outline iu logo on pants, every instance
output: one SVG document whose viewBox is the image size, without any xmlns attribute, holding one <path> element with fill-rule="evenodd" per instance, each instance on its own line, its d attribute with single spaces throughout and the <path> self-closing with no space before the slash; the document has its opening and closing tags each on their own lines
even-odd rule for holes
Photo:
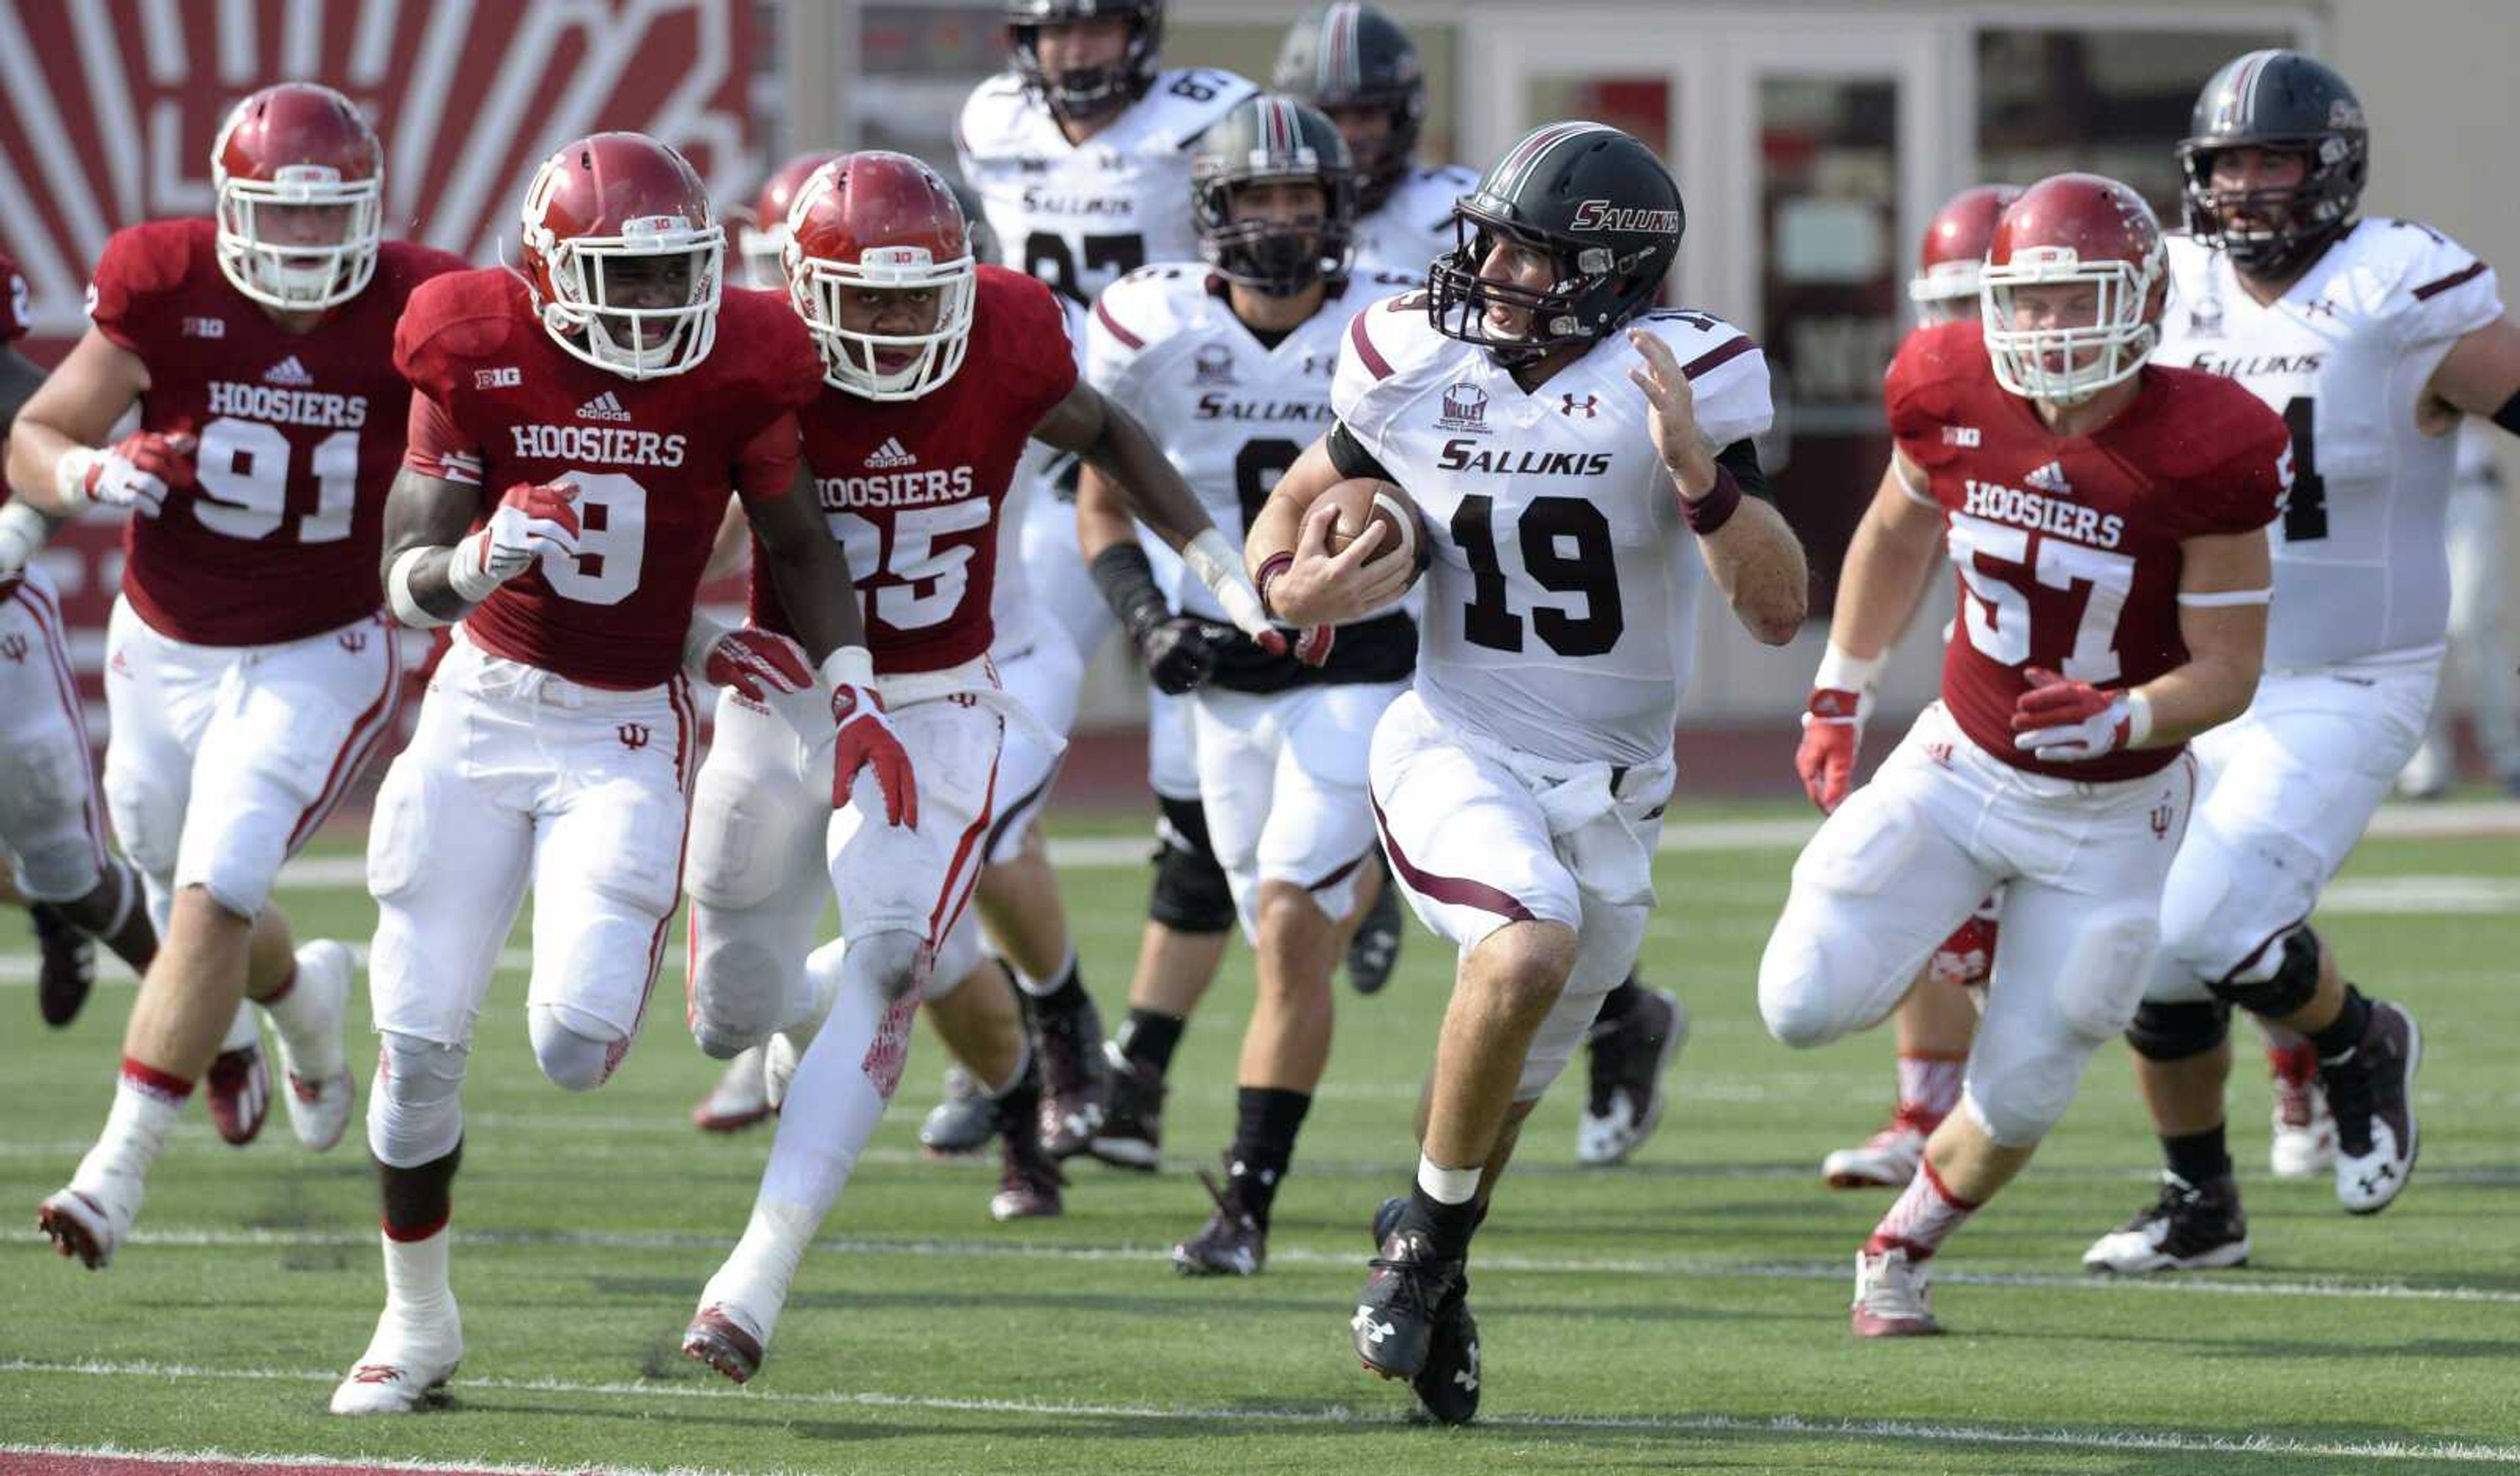
<svg viewBox="0 0 2520 1476">
<path fill-rule="evenodd" d="M 347 651 L 354 654 L 363 652 L 368 641 L 367 633 L 363 631 L 346 631 L 339 634 L 338 643 Z"/>
<path fill-rule="evenodd" d="M 14 664 L 24 664 L 30 649 L 30 644 L 22 634 L 12 633 L 4 638 L 0 638 L 0 654 Z"/>
<path fill-rule="evenodd" d="M 2166 838 L 2176 815 L 2174 807 L 2169 803 L 2165 802 L 2154 807 L 2149 813 L 2150 827 L 2157 838 Z"/>
<path fill-rule="evenodd" d="M 648 745 L 651 736 L 651 728 L 646 724 L 623 723 L 616 729 L 617 737 L 625 749 L 636 751 Z"/>
</svg>

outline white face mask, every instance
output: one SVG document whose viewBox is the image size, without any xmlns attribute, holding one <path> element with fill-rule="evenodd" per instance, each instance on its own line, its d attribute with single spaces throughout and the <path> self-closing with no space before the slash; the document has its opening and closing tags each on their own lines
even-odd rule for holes
<svg viewBox="0 0 2520 1476">
<path fill-rule="evenodd" d="M 791 303 L 815 338 L 824 360 L 826 382 L 863 398 L 879 401 L 915 400 L 950 381 L 961 366 L 968 348 L 976 293 L 976 263 L 969 254 L 938 263 L 924 246 L 869 247 L 854 264 L 808 256 L 790 242 L 785 266 Z M 922 333 L 883 335 L 848 329 L 843 323 L 840 304 L 848 294 L 869 290 L 932 290 L 938 294 L 934 328 Z M 878 363 L 879 352 L 913 350 L 907 364 L 887 370 Z"/>
<path fill-rule="evenodd" d="M 298 164 L 280 167 L 272 180 L 240 179 L 214 167 L 216 217 L 215 253 L 224 276 L 243 295 L 271 307 L 296 311 L 323 310 L 351 300 L 372 281 L 382 242 L 382 178 L 345 180 L 330 165 Z M 327 207 L 342 210 L 342 228 L 338 239 L 302 244 L 275 239 L 268 232 L 273 211 Z"/>
<path fill-rule="evenodd" d="M 2005 264 L 1987 263 L 1980 275 L 1980 311 L 1985 341 L 1998 381 L 2012 394 L 2055 404 L 2077 404 L 2137 374 L 2159 339 L 2158 324 L 2147 321 L 2147 308 L 2164 270 L 2158 247 L 2139 265 L 2111 257 L 2085 263 L 2070 246 L 2017 248 Z M 2089 322 L 2018 328 L 2017 289 L 2033 286 L 2087 286 L 2092 289 L 2094 307 Z"/>
<path fill-rule="evenodd" d="M 548 268 L 552 296 L 537 305 L 545 327 L 562 348 L 584 361 L 634 380 L 682 374 L 702 362 L 713 347 L 723 267 L 724 233 L 715 223 L 695 228 L 677 216 L 660 216 L 629 220 L 616 237 L 575 237 L 535 243 Z M 681 301 L 663 306 L 635 306 L 614 300 L 613 268 L 618 262 L 678 257 L 688 264 L 687 286 Z"/>
</svg>

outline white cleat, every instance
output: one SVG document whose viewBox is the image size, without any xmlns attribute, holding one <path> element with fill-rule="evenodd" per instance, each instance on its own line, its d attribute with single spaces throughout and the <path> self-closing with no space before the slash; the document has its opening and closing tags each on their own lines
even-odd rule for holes
<svg viewBox="0 0 2520 1476">
<path fill-rule="evenodd" d="M 1930 1309 L 1930 1272 L 1927 1264 L 1911 1261 L 1905 1248 L 1894 1248 L 1878 1254 L 1858 1252 L 1855 1297 L 1851 1307 L 1850 1323 L 1852 1334 L 1861 1337 L 1937 1336 L 1943 1331 Z"/>
<path fill-rule="evenodd" d="M 2337 1153 L 2336 1126 L 2322 1089 L 2316 1079 L 2296 1083 L 2279 1077 L 2274 1081 L 2275 1096 L 2272 1114 L 2270 1169 L 2273 1177 L 2283 1180 L 2313 1180 L 2328 1175 Z"/>
<path fill-rule="evenodd" d="M 1921 1160 L 1929 1134 L 1904 1115 L 1898 1116 L 1860 1146 L 1835 1150 L 1824 1156 L 1822 1176 L 1830 1187 L 1843 1189 L 1868 1187 L 1904 1188 L 1913 1178 Z"/>
<path fill-rule="evenodd" d="M 737 1133 L 766 1120 L 773 1112 L 766 1079 L 765 1047 L 753 1047 L 733 1057 L 708 1095 L 692 1109 L 691 1122 L 700 1131 L 721 1134 Z"/>
<path fill-rule="evenodd" d="M 389 1307 L 382 1315 L 367 1351 L 335 1392 L 330 1403 L 331 1413 L 340 1415 L 406 1414 L 447 1401 L 446 1383 L 455 1371 L 463 1353 L 460 1314 L 452 1297 L 447 1297 L 442 1315 L 417 1319 Z"/>
<path fill-rule="evenodd" d="M 296 991 L 306 991 L 306 1000 L 320 1010 L 321 1047 L 325 1057 L 343 1064 L 329 1072 L 301 1067 L 288 1032 L 274 1030 L 289 1090 L 286 1100 L 293 1136 L 310 1151 L 323 1152 L 335 1147 L 344 1135 L 356 1100 L 355 1079 L 346 1066 L 345 1030 L 356 966 L 350 949 L 336 940 L 316 940 L 296 950 Z"/>
<path fill-rule="evenodd" d="M 109 1172 L 88 1180 L 78 1180 L 42 1201 L 37 1222 L 63 1258 L 75 1258 L 92 1272 L 106 1267 L 127 1234 L 144 1198 L 144 1186 L 139 1175 Z"/>
</svg>

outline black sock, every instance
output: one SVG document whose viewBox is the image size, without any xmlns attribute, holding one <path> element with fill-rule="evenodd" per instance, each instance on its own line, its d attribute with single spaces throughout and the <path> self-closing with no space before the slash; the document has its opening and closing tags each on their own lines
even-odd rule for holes
<svg viewBox="0 0 2520 1476">
<path fill-rule="evenodd" d="M 1130 1061 L 1160 1080 L 1168 1073 L 1170 1063 L 1186 1026 L 1186 1017 L 1133 1006 L 1118 1036 L 1119 1048 Z"/>
<path fill-rule="evenodd" d="M 2323 1063 L 2335 1061 L 2351 1052 L 2360 1043 L 2368 1028 L 2370 1008 L 2368 1001 L 2352 984 L 2345 985 L 2345 1001 L 2337 1016 L 2327 1027 L 2307 1036 L 2317 1049 Z"/>
<path fill-rule="evenodd" d="M 1245 1087 L 1238 1090 L 1238 1124 L 1228 1156 L 1229 1175 L 1238 1184 L 1243 1205 L 1264 1230 L 1268 1224 L 1270 1210 L 1291 1156 L 1295 1139 L 1312 1101 L 1309 1094 L 1278 1089 Z"/>
<path fill-rule="evenodd" d="M 2201 1186 L 2231 1174 L 2232 1164 L 2227 1146 L 2227 1125 L 2219 1123 L 2210 1129 L 2186 1135 L 2164 1135 L 2160 1140 L 2170 1171 L 2192 1186 Z"/>
<path fill-rule="evenodd" d="M 1090 1007 L 1091 1002 L 1082 985 L 1080 962 L 1072 953 L 1064 971 L 1047 992 L 1034 997 L 1042 1008 L 1053 1014 L 1072 1013 Z"/>
<path fill-rule="evenodd" d="M 990 1096 L 1002 1125 L 1038 1120 L 1041 1089 L 1041 1076 L 1038 1051 L 1027 1051 L 1024 1066 L 1012 1082 Z"/>
<path fill-rule="evenodd" d="M 1486 1216 L 1478 1196 L 1456 1206 L 1445 1204 L 1431 1197 L 1422 1186 L 1412 1183 L 1410 1209 L 1404 1214 L 1402 1225 L 1418 1227 L 1426 1232 L 1439 1259 L 1456 1260 L 1463 1258 L 1472 1233 Z"/>
<path fill-rule="evenodd" d="M 1632 974 L 1604 995 L 1595 1018 L 1595 1028 L 1611 1024 L 1625 1017 L 1641 1002 L 1643 993 Z"/>
</svg>

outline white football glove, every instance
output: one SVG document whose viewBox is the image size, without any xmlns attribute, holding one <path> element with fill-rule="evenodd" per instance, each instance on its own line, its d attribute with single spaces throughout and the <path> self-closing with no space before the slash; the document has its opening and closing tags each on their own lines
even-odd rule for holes
<svg viewBox="0 0 2520 1476">
<path fill-rule="evenodd" d="M 199 439 L 186 432 L 136 431 L 108 448 L 74 447 L 63 454 L 56 464 L 55 486 L 63 510 L 71 514 L 91 505 L 132 508 L 145 516 L 157 517 L 172 488 L 191 484 L 195 478 L 194 457 Z"/>
<path fill-rule="evenodd" d="M 478 603 L 501 584 L 520 574 L 544 557 L 574 557 L 582 527 L 572 504 L 577 490 L 565 481 L 546 484 L 519 483 L 509 488 L 483 528 L 457 544 L 448 573 L 449 585 L 468 603 Z"/>
</svg>

